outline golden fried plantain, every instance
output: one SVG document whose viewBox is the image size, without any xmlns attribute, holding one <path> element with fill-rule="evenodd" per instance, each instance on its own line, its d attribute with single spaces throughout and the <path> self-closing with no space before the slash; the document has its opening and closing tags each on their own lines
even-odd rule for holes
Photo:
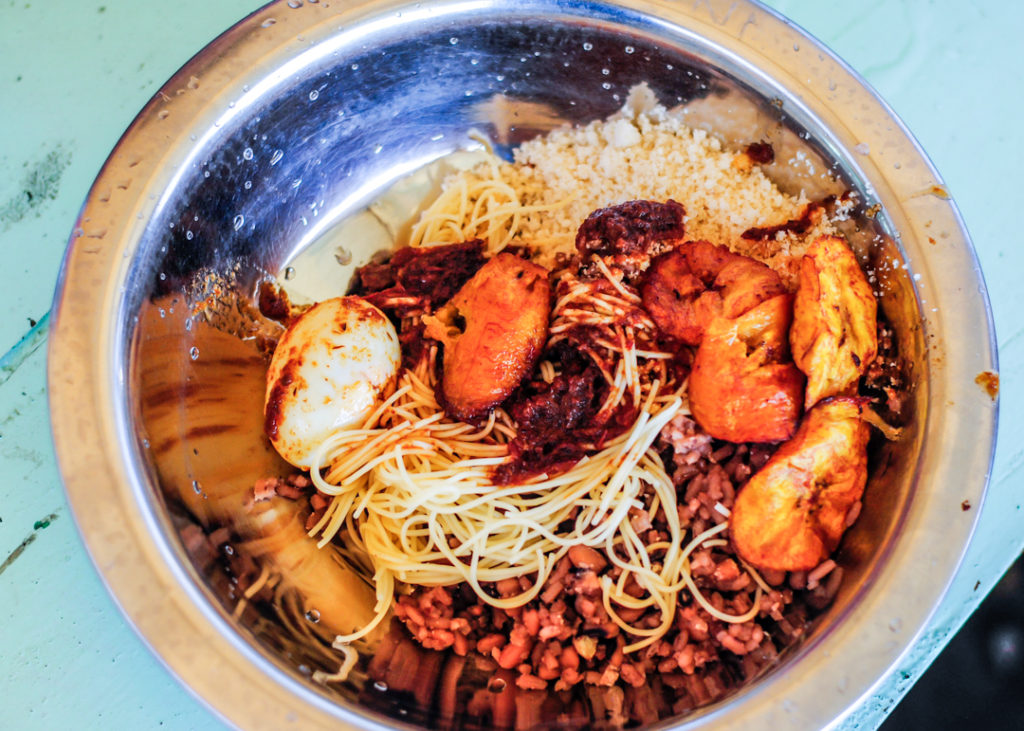
<svg viewBox="0 0 1024 731">
<path fill-rule="evenodd" d="M 820 400 L 833 395 L 848 395 L 855 392 L 857 381 L 877 355 L 876 302 L 870 287 L 853 253 L 841 238 L 823 235 L 811 243 L 801 262 L 790 339 L 795 364 L 808 376 L 805 405 L 808 409 Z"/>
<path fill-rule="evenodd" d="M 717 292 L 709 291 L 706 284 L 691 271 L 689 263 L 681 250 L 677 249 L 656 258 L 649 269 L 641 287 L 642 304 L 660 330 L 667 335 L 687 344 L 695 345 L 701 340 L 705 325 L 721 312 L 721 298 Z"/>
<path fill-rule="evenodd" d="M 710 323 L 697 351 L 688 383 L 690 406 L 694 419 L 713 437 L 733 442 L 778 442 L 788 439 L 793 435 L 800 417 L 804 382 L 803 374 L 789 361 L 787 334 L 792 314 L 792 295 L 784 294 L 768 299 L 736 319 L 717 318 Z"/>
<path fill-rule="evenodd" d="M 740 256 L 727 264 L 716 277 L 714 286 L 720 290 L 722 298 L 722 315 L 727 318 L 737 318 L 762 302 L 779 295 L 786 293 L 786 289 L 777 273 L 767 266 L 748 257 Z"/>
<path fill-rule="evenodd" d="M 867 445 L 871 430 L 860 417 L 861 399 L 846 397 L 833 397 L 819 403 L 806 414 L 794 438 L 784 444 L 738 493 L 730 518 L 732 540 L 736 552 L 747 562 L 758 568 L 791 571 L 810 570 L 820 564 L 835 550 L 846 527 L 850 510 L 861 497 L 867 478 Z"/>
<path fill-rule="evenodd" d="M 534 366 L 546 342 L 550 302 L 550 288 L 547 269 L 507 253 L 501 253 L 488 261 L 435 316 L 423 316 L 426 335 L 439 341 L 444 345 L 439 401 L 449 415 L 464 420 L 478 419 L 510 395 Z"/>
<path fill-rule="evenodd" d="M 717 246 L 705 241 L 692 241 L 654 259 L 641 287 L 642 304 L 663 333 L 686 344 L 697 346 L 710 322 L 717 317 L 736 318 L 764 300 L 786 292 L 777 274 L 766 266 L 750 258 L 732 253 L 725 246 Z"/>
</svg>

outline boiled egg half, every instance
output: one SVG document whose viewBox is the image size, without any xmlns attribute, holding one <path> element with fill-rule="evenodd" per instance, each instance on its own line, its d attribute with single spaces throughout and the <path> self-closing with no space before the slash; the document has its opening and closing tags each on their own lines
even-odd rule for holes
<svg viewBox="0 0 1024 731">
<path fill-rule="evenodd" d="M 334 298 L 318 303 L 293 322 L 277 345 L 267 375 L 264 416 L 265 432 L 278 453 L 291 464 L 303 469 L 311 469 L 311 454 L 336 430 L 360 425 L 394 390 L 401 361 L 400 346 L 395 328 L 380 310 L 357 296 Z"/>
</svg>

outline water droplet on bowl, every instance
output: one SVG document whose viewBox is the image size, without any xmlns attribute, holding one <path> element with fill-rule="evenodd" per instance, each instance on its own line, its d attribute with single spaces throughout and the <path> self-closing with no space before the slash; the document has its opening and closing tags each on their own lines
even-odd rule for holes
<svg viewBox="0 0 1024 731">
<path fill-rule="evenodd" d="M 335 252 L 335 258 L 338 263 L 343 266 L 350 264 L 352 260 L 352 253 L 344 247 L 338 246 Z"/>
<path fill-rule="evenodd" d="M 318 99 L 319 95 L 319 91 L 317 90 L 312 90 L 309 94 L 309 100 L 311 101 L 315 101 Z"/>
<path fill-rule="evenodd" d="M 268 18 L 261 23 L 261 28 L 268 28 L 272 26 L 276 23 L 276 18 Z"/>
<path fill-rule="evenodd" d="M 233 222 L 233 227 L 236 232 L 241 228 L 244 223 L 244 216 L 241 214 L 239 214 L 234 217 Z"/>
<path fill-rule="evenodd" d="M 377 690 L 382 692 L 386 692 L 388 690 L 388 686 L 385 682 L 381 681 L 376 681 L 373 686 Z"/>
<path fill-rule="evenodd" d="M 254 152 L 253 152 L 252 148 L 247 147 L 243 152 L 242 159 L 248 160 L 252 160 L 254 156 Z"/>
<path fill-rule="evenodd" d="M 193 346 L 189 352 L 190 358 L 194 361 L 198 359 L 199 355 L 199 351 L 197 347 Z"/>
<path fill-rule="evenodd" d="M 300 8 L 303 5 L 302 0 L 288 0 L 288 7 L 294 9 Z"/>
<path fill-rule="evenodd" d="M 625 46 L 624 50 L 626 54 L 632 54 L 635 52 L 635 48 L 632 46 L 629 45 Z"/>
<path fill-rule="evenodd" d="M 161 110 L 157 115 L 158 119 L 162 120 L 167 118 L 169 115 L 169 111 L 165 109 L 166 110 Z"/>
<path fill-rule="evenodd" d="M 186 239 L 191 241 L 194 237 L 193 231 L 189 230 L 187 231 L 186 232 Z"/>
<path fill-rule="evenodd" d="M 290 266 L 285 269 L 284 276 L 285 280 L 289 280 L 293 279 L 295 275 L 295 268 Z"/>
<path fill-rule="evenodd" d="M 309 621 L 313 623 L 318 623 L 320 620 L 320 612 L 315 609 L 309 609 L 305 614 L 305 618 Z"/>
<path fill-rule="evenodd" d="M 246 181 L 245 181 L 243 185 L 244 189 L 249 190 L 252 186 L 252 182 L 248 180 Z"/>
<path fill-rule="evenodd" d="M 457 45 L 458 43 L 458 38 L 456 37 L 451 37 L 448 42 L 452 45 Z"/>
<path fill-rule="evenodd" d="M 584 42 L 582 46 L 584 51 L 589 51 L 593 49 L 593 44 L 589 42 Z"/>
<path fill-rule="evenodd" d="M 274 151 L 270 160 L 270 165 L 272 166 L 277 164 L 283 157 L 283 151 L 279 149 Z"/>
</svg>

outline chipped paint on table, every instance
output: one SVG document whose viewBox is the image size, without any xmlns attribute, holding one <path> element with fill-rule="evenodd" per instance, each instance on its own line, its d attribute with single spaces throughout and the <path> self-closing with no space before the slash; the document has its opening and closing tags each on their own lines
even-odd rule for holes
<svg viewBox="0 0 1024 731">
<path fill-rule="evenodd" d="M 90 183 L 131 118 L 178 67 L 224 29 L 260 5 L 252 0 L 180 0 L 174 4 L 142 0 L 54 1 L 0 0 L 0 167 L 0 246 L 5 258 L 5 315 L 0 322 L 0 600 L 0 654 L 7 670 L 0 679 L 0 728 L 220 728 L 222 723 L 178 684 L 124 622 L 89 562 L 66 505 L 50 442 L 44 373 L 47 315 L 64 245 Z M 838 4 L 804 0 L 775 0 L 769 4 L 818 37 L 867 78 L 907 124 L 938 167 L 972 234 L 992 298 L 1001 357 L 999 446 L 976 537 L 947 596 L 914 647 L 842 726 L 877 726 L 1020 553 L 1024 542 L 1021 483 L 1024 478 L 1024 401 L 1021 384 L 1024 361 L 1024 290 L 1017 281 L 1024 270 L 1024 251 L 1015 240 L 1017 149 L 1016 121 L 1024 111 L 1017 31 L 1024 26 L 1024 4 L 922 0 Z"/>
</svg>

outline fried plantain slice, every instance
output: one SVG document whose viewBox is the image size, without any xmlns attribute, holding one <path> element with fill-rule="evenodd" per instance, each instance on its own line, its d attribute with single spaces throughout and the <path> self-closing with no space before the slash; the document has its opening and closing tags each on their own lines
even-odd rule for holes
<svg viewBox="0 0 1024 731">
<path fill-rule="evenodd" d="M 832 397 L 819 403 L 806 414 L 795 436 L 783 445 L 738 493 L 730 518 L 732 540 L 735 550 L 745 561 L 758 568 L 790 571 L 811 570 L 826 559 L 836 548 L 846 528 L 849 512 L 862 495 L 867 477 L 867 444 L 871 431 L 860 415 L 862 399 L 847 397 Z"/>
<path fill-rule="evenodd" d="M 547 338 L 550 302 L 550 288 L 547 269 L 508 253 L 500 253 L 491 259 L 433 316 L 424 316 L 425 334 L 444 344 L 439 401 L 449 416 L 464 420 L 475 420 L 506 399 L 535 365 Z"/>
<path fill-rule="evenodd" d="M 689 402 L 694 419 L 713 437 L 733 442 L 779 442 L 791 438 L 800 419 L 804 380 L 803 374 L 789 361 L 787 334 L 792 314 L 792 295 L 784 294 L 768 299 L 736 319 L 717 318 L 708 326 L 697 352 L 689 379 Z"/>
<path fill-rule="evenodd" d="M 777 274 L 768 267 L 750 258 L 733 253 L 723 246 L 717 246 L 705 241 L 692 241 L 654 259 L 641 287 L 642 304 L 663 333 L 685 344 L 698 345 L 706 328 L 715 317 L 736 318 L 766 299 L 786 292 Z"/>
<path fill-rule="evenodd" d="M 855 392 L 857 381 L 877 355 L 877 305 L 871 289 L 854 255 L 843 239 L 832 236 L 823 236 L 816 239 L 808 248 L 801 262 L 790 339 L 794 362 L 809 377 L 804 404 L 808 409 L 824 398 L 835 395 L 847 395 Z"/>
<path fill-rule="evenodd" d="M 708 290 L 708 285 L 691 270 L 690 264 L 682 250 L 678 249 L 656 258 L 649 269 L 641 287 L 642 304 L 660 330 L 665 334 L 686 344 L 695 345 L 699 343 L 707 323 L 721 314 L 721 298 L 719 293 Z"/>
</svg>

